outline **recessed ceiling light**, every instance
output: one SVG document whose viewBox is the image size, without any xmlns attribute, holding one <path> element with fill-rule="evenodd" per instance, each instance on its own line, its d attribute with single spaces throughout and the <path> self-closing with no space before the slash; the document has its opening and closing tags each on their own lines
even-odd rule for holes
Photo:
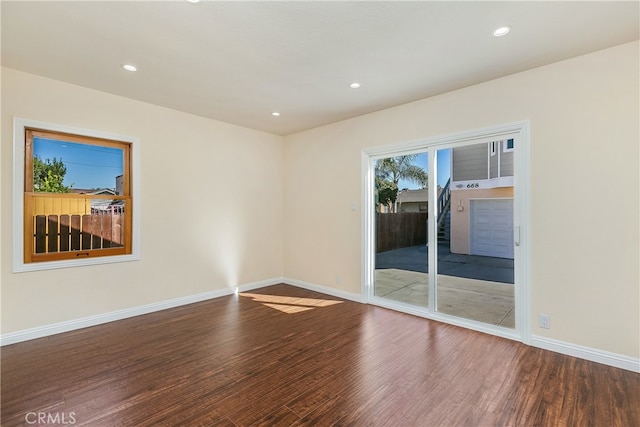
<svg viewBox="0 0 640 427">
<path fill-rule="evenodd" d="M 359 83 L 355 82 L 349 85 L 350 88 L 356 89 L 360 87 L 361 85 Z"/>
<path fill-rule="evenodd" d="M 134 65 L 128 64 L 123 64 L 122 67 L 126 70 L 132 72 L 133 72 L 137 71 L 137 69 Z"/>
<path fill-rule="evenodd" d="M 510 26 L 502 26 L 504 27 L 497 28 L 493 33 L 494 36 L 496 37 L 500 37 L 505 35 L 510 32 L 511 28 Z"/>
<path fill-rule="evenodd" d="M 198 3 L 201 1 L 199 0 L 186 0 L 189 1 L 191 3 Z"/>
<path fill-rule="evenodd" d="M 280 116 L 280 113 L 278 112 L 272 112 L 271 115 L 275 117 Z"/>
</svg>

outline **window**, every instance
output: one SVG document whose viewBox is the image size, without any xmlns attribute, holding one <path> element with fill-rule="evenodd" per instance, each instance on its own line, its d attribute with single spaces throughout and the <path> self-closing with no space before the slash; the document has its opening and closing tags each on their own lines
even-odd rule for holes
<svg viewBox="0 0 640 427">
<path fill-rule="evenodd" d="M 495 156 L 497 151 L 496 147 L 497 143 L 498 142 L 494 141 L 489 143 L 490 147 L 490 156 Z"/>
<path fill-rule="evenodd" d="M 120 261 L 137 259 L 139 222 L 134 203 L 137 190 L 133 173 L 134 143 L 136 139 L 31 122 L 16 119 L 16 130 L 14 140 L 15 159 L 21 163 L 14 176 L 14 191 L 20 186 L 22 214 L 14 216 L 14 223 L 20 217 L 22 224 L 13 230 L 24 230 L 21 235 L 14 233 L 14 270 L 18 271 Z M 16 259 L 20 253 L 21 261 Z"/>
<path fill-rule="evenodd" d="M 514 139 L 508 139 L 503 141 L 503 152 L 509 152 L 513 151 L 514 147 Z"/>
</svg>

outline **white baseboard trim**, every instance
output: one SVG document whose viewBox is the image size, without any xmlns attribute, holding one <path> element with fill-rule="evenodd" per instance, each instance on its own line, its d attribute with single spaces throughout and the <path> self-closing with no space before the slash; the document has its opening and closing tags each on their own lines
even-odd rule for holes
<svg viewBox="0 0 640 427">
<path fill-rule="evenodd" d="M 353 293 L 321 285 L 319 285 L 304 281 L 292 278 L 282 277 L 283 283 L 294 286 L 317 292 L 348 300 L 356 302 L 363 303 L 363 300 L 360 294 Z"/>
<path fill-rule="evenodd" d="M 191 295 L 139 306 L 62 322 L 0 335 L 0 346 L 3 346 L 34 339 L 85 328 L 167 309 L 229 295 L 235 293 L 235 288 L 225 288 L 207 292 Z M 238 291 L 242 292 L 282 283 L 284 279 L 280 277 L 245 284 L 237 287 Z"/>
<path fill-rule="evenodd" d="M 531 340 L 531 345 L 535 347 L 587 360 L 635 372 L 640 373 L 640 359 L 596 349 L 539 336 L 532 335 Z"/>
<path fill-rule="evenodd" d="M 268 279 L 260 281 L 248 283 L 243 285 L 237 286 L 238 292 L 244 292 L 265 287 L 284 283 L 284 277 L 275 277 L 277 278 Z"/>
</svg>

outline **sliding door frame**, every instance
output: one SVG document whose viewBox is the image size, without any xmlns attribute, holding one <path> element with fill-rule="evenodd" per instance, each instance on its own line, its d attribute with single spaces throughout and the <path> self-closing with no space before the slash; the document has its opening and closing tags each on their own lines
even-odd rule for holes
<svg viewBox="0 0 640 427">
<path fill-rule="evenodd" d="M 362 255 L 361 292 L 363 302 L 503 337 L 529 344 L 531 339 L 530 290 L 530 209 L 529 120 L 495 126 L 392 145 L 363 149 L 362 154 L 362 230 L 361 251 Z M 506 137 L 515 139 L 514 160 L 514 180 L 516 184 L 514 190 L 514 248 L 515 329 L 509 329 L 449 315 L 437 311 L 435 305 L 437 297 L 436 281 L 437 269 L 436 251 L 429 250 L 429 299 L 427 308 L 394 301 L 375 296 L 374 292 L 375 272 L 375 194 L 374 181 L 376 160 L 394 156 L 426 152 L 428 156 L 429 182 L 429 219 L 428 224 L 429 248 L 436 247 L 437 221 L 433 221 L 437 214 L 437 205 L 430 202 L 437 199 L 436 177 L 437 173 L 436 150 L 460 146 L 506 139 Z"/>
</svg>

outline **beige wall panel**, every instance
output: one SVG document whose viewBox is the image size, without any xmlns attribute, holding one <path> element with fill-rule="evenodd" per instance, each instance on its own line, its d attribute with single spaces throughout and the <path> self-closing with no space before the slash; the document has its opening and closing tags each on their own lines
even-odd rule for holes
<svg viewBox="0 0 640 427">
<path fill-rule="evenodd" d="M 251 130 L 4 68 L 2 72 L 1 218 L 2 240 L 2 334 L 55 323 L 282 276 L 283 197 L 282 193 L 283 137 Z M 141 200 L 135 201 L 141 205 L 141 261 L 134 262 L 12 274 L 12 121 L 14 116 L 57 124 L 138 137 L 141 141 Z"/>
<path fill-rule="evenodd" d="M 639 43 L 634 42 L 441 95 L 293 135 L 285 138 L 285 243 L 284 270 L 286 276 L 351 292 L 359 292 L 361 284 L 361 151 L 368 147 L 384 146 L 523 120 L 531 120 L 530 166 L 531 170 L 531 252 L 530 269 L 532 334 L 634 357 L 640 357 L 639 194 L 637 187 L 639 180 Z M 600 194 L 617 203 L 604 224 L 597 226 L 604 217 L 593 196 Z M 537 328 L 537 313 L 550 314 L 552 327 L 548 330 Z M 335 273 L 341 273 L 341 285 L 335 283 Z M 349 208 L 354 201 L 358 207 L 357 214 Z M 486 99 L 493 99 L 492 108 L 486 108 Z"/>
</svg>

